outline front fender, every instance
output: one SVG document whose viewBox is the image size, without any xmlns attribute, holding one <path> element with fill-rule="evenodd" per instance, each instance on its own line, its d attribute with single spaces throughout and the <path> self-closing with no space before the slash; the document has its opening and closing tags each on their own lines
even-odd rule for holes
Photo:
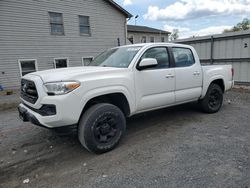
<svg viewBox="0 0 250 188">
<path fill-rule="evenodd" d="M 79 114 L 77 114 L 79 117 L 80 118 L 82 110 L 83 110 L 88 101 L 96 97 L 109 94 L 118 93 L 122 93 L 126 98 L 128 102 L 130 110 L 131 113 L 135 111 L 135 104 L 134 100 L 135 100 L 132 94 L 126 87 L 122 86 L 116 86 L 118 85 L 114 86 L 101 87 L 90 90 L 84 93 L 85 94 L 81 96 L 81 100 L 79 103 Z"/>
</svg>

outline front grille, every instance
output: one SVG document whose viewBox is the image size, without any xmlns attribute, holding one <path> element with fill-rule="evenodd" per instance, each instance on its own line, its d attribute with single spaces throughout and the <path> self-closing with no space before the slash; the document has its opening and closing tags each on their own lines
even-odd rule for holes
<svg viewBox="0 0 250 188">
<path fill-rule="evenodd" d="M 35 102 L 36 102 L 38 98 L 38 94 L 36 88 L 35 83 L 32 81 L 24 79 L 22 79 L 21 82 L 21 98 L 33 104 L 35 104 Z"/>
</svg>

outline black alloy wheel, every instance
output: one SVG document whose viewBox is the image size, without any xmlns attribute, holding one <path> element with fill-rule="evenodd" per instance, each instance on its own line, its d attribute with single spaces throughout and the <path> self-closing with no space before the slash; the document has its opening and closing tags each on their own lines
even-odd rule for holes
<svg viewBox="0 0 250 188">
<path fill-rule="evenodd" d="M 102 143 L 108 143 L 112 141 L 112 139 L 114 139 L 117 134 L 117 125 L 116 118 L 111 114 L 107 114 L 97 120 L 96 124 L 94 126 L 94 135 L 97 142 Z"/>
<path fill-rule="evenodd" d="M 199 101 L 200 106 L 202 110 L 203 111 L 207 113 L 215 113 L 219 111 L 223 103 L 223 93 L 222 89 L 219 85 L 212 83 L 209 87 L 205 96 L 202 100 Z"/>
<path fill-rule="evenodd" d="M 79 123 L 78 128 L 78 136 L 79 140 L 84 147 L 90 151 L 94 153 L 99 154 L 107 152 L 115 148 L 119 143 L 126 129 L 126 119 L 122 111 L 118 107 L 111 104 L 105 103 L 100 103 L 92 106 L 83 114 Z"/>
</svg>

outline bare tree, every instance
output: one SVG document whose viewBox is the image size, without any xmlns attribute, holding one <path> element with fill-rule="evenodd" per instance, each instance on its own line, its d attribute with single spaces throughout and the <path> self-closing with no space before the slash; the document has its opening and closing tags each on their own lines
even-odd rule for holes
<svg viewBox="0 0 250 188">
<path fill-rule="evenodd" d="M 169 38 L 170 42 L 171 41 L 175 40 L 179 38 L 179 30 L 177 29 L 173 29 L 173 30 Z"/>
<path fill-rule="evenodd" d="M 245 30 L 249 30 L 250 28 L 250 20 L 246 18 L 244 19 L 243 20 L 243 21 L 237 24 L 230 29 L 226 29 L 222 32 L 224 33 L 233 32 Z"/>
</svg>

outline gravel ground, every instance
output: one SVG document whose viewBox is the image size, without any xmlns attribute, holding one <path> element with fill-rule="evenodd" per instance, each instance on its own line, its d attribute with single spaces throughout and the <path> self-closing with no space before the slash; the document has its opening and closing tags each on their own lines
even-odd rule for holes
<svg viewBox="0 0 250 188">
<path fill-rule="evenodd" d="M 20 97 L 19 99 L 20 94 L 19 90 L 14 90 L 12 94 L 10 95 L 6 95 L 6 91 L 0 91 L 0 113 L 3 109 L 4 110 L 10 109 L 17 106 L 20 102 Z"/>
<path fill-rule="evenodd" d="M 210 115 L 202 113 L 198 110 L 196 104 L 188 104 L 139 115 L 129 119 L 127 132 L 119 147 L 108 153 L 101 155 L 94 155 L 82 148 L 74 132 L 67 135 L 59 135 L 49 130 L 21 122 L 15 109 L 0 112 L 0 187 L 56 187 L 60 188 L 65 187 L 133 187 L 239 187 L 246 188 L 250 186 L 250 93 L 232 91 L 227 93 L 223 108 L 219 113 Z"/>
</svg>

